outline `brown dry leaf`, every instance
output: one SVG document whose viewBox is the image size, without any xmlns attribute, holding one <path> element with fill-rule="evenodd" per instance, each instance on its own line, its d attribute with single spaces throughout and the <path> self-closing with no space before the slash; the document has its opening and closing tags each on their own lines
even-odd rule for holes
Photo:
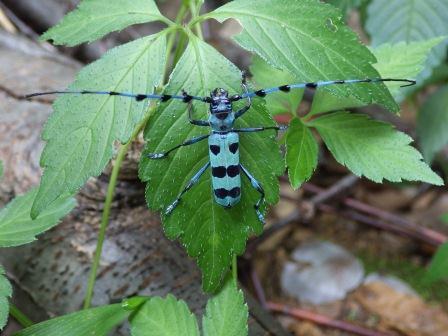
<svg viewBox="0 0 448 336">
<path fill-rule="evenodd" d="M 381 318 L 381 322 L 391 329 L 397 330 L 406 335 L 413 336 L 448 336 L 448 315 L 438 306 L 428 305 L 421 298 L 400 293 L 383 283 L 379 282 L 373 282 L 361 287 L 355 294 L 356 300 L 366 309 L 371 313 L 377 315 Z"/>
<path fill-rule="evenodd" d="M 324 336 L 324 335 L 320 329 L 315 325 L 309 322 L 297 322 L 289 326 L 289 329 L 295 334 L 293 335 L 306 336 Z"/>
</svg>

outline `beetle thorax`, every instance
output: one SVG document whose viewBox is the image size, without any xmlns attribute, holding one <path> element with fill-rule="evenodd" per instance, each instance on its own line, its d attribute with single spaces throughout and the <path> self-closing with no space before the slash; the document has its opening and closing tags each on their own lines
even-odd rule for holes
<svg viewBox="0 0 448 336">
<path fill-rule="evenodd" d="M 234 113 L 232 109 L 232 104 L 228 96 L 228 92 L 225 90 L 220 88 L 216 88 L 211 94 L 212 100 L 210 104 L 210 115 L 209 120 L 211 128 L 215 131 L 228 131 L 232 129 L 235 118 Z"/>
</svg>

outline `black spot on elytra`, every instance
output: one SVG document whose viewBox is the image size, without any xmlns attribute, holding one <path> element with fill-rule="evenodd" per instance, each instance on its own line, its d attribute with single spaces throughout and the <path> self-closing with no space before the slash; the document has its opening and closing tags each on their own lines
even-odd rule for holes
<svg viewBox="0 0 448 336">
<path fill-rule="evenodd" d="M 229 196 L 233 198 L 238 198 L 236 197 L 240 196 L 241 191 L 240 187 L 236 187 L 229 190 L 222 188 L 213 190 L 217 198 L 223 199 Z"/>
<path fill-rule="evenodd" d="M 215 155 L 218 155 L 220 152 L 220 147 L 216 145 L 210 145 L 209 147 L 211 152 Z"/>
<path fill-rule="evenodd" d="M 241 189 L 238 187 L 236 187 L 234 188 L 229 191 L 228 190 L 228 195 L 233 198 L 235 198 L 239 196 L 241 192 Z"/>
<path fill-rule="evenodd" d="M 291 89 L 292 88 L 288 85 L 282 85 L 284 86 L 279 86 L 279 90 L 285 92 L 289 92 Z"/>
<path fill-rule="evenodd" d="M 228 195 L 228 191 L 226 189 L 222 188 L 218 189 L 215 189 L 214 192 L 217 198 L 223 199 L 227 197 Z"/>
<path fill-rule="evenodd" d="M 238 150 L 239 146 L 239 143 L 235 142 L 237 143 L 233 143 L 229 145 L 229 149 L 231 153 L 235 154 Z"/>
<path fill-rule="evenodd" d="M 212 176 L 217 178 L 221 178 L 225 177 L 227 172 L 226 167 L 222 166 L 217 166 L 219 167 L 212 167 Z"/>
<path fill-rule="evenodd" d="M 239 166 L 237 165 L 232 165 L 228 167 L 227 168 L 227 175 L 230 177 L 234 177 L 238 175 L 239 175 Z"/>
</svg>

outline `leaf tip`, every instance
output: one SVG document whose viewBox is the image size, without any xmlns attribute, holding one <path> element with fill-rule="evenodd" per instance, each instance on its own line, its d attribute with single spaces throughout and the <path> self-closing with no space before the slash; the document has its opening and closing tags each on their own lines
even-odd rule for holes
<svg viewBox="0 0 448 336">
<path fill-rule="evenodd" d="M 444 180 L 438 175 L 434 173 L 434 178 L 431 183 L 437 186 L 444 186 L 445 184 Z"/>
</svg>

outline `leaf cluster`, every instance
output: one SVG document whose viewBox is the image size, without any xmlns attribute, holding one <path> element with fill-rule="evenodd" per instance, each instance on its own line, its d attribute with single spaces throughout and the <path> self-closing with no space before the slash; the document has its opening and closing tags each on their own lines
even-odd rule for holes
<svg viewBox="0 0 448 336">
<path fill-rule="evenodd" d="M 202 1 L 184 0 L 182 6 L 191 10 L 192 20 L 184 26 L 162 15 L 153 0 L 123 0 L 114 2 L 103 0 L 85 0 L 56 26 L 43 35 L 43 39 L 70 46 L 93 41 L 109 33 L 135 24 L 159 21 L 167 25 L 160 33 L 140 38 L 110 50 L 100 59 L 84 68 L 69 87 L 70 90 L 116 91 L 148 94 L 155 93 L 178 94 L 185 88 L 192 95 L 207 96 L 215 87 L 223 87 L 232 94 L 241 92 L 241 71 L 214 48 L 203 40 L 200 25 L 206 20 L 236 19 L 243 28 L 241 33 L 233 38 L 238 45 L 256 55 L 251 70 L 257 87 L 313 81 L 389 77 L 407 77 L 430 78 L 426 73 L 441 63 L 440 49 L 446 46 L 446 31 L 434 30 L 426 36 L 415 38 L 413 24 L 384 24 L 393 1 L 371 0 L 366 27 L 372 38 L 372 49 L 367 48 L 344 22 L 339 9 L 316 0 L 287 1 L 269 0 L 239 0 L 230 2 L 211 12 L 199 15 Z M 55 100 L 53 113 L 43 131 L 43 138 L 47 143 L 41 157 L 41 165 L 44 171 L 39 188 L 10 204 L 0 216 L 5 230 L 0 240 L 12 245 L 32 241 L 35 235 L 51 227 L 74 206 L 71 198 L 91 176 L 99 176 L 113 156 L 115 141 L 126 144 L 134 139 L 143 124 L 146 144 L 139 167 L 139 176 L 146 184 L 146 200 L 150 209 L 160 211 L 166 208 L 208 158 L 207 146 L 182 147 L 164 160 L 150 160 L 145 154 L 166 150 L 193 137 L 210 131 L 189 125 L 184 102 L 173 100 L 161 104 L 105 95 L 64 95 Z M 412 139 L 390 125 L 346 109 L 376 104 L 396 114 L 399 110 L 399 103 L 413 92 L 398 90 L 395 84 L 365 83 L 353 85 L 336 85 L 318 89 L 308 114 L 299 118 L 296 112 L 304 91 L 273 94 L 265 99 L 254 98 L 253 108 L 237 122 L 237 127 L 274 126 L 273 115 L 288 112 L 292 120 L 285 138 L 286 156 L 282 159 L 275 132 L 247 134 L 241 137 L 240 150 L 242 162 L 264 187 L 267 206 L 279 200 L 278 178 L 287 166 L 291 184 L 295 189 L 311 177 L 318 163 L 320 137 L 335 158 L 355 174 L 379 182 L 422 181 L 438 185 L 444 183 L 424 161 L 420 153 L 410 145 Z M 214 293 L 219 290 L 234 256 L 243 253 L 247 239 L 263 230 L 252 208 L 259 195 L 244 178 L 242 202 L 230 210 L 225 210 L 213 201 L 210 176 L 205 176 L 185 197 L 173 215 L 161 217 L 168 238 L 181 240 L 190 256 L 196 258 L 203 273 L 203 288 Z M 151 323 L 152 314 L 162 309 L 179 311 L 184 327 L 198 333 L 197 323 L 183 304 L 170 297 L 146 301 L 138 310 L 146 315 L 133 314 L 133 332 L 138 334 L 140 324 L 145 327 Z M 91 320 L 103 314 L 110 315 L 109 329 L 125 316 L 116 306 L 96 310 Z M 218 310 L 212 303 L 206 315 L 215 315 L 215 322 L 204 320 L 203 329 L 210 334 L 219 334 L 216 315 Z M 195 118 L 207 118 L 207 105 L 195 102 Z M 441 145 L 430 140 L 423 153 L 428 157 Z M 361 5 L 361 1 L 331 1 L 345 8 Z M 404 12 L 399 20 L 406 19 L 414 9 L 403 3 Z M 444 0 L 428 0 L 432 5 L 445 8 Z M 169 317 L 166 328 L 179 328 Z M 177 38 L 179 42 L 172 58 L 173 44 Z M 14 233 L 15 228 L 23 231 L 20 237 Z M 69 326 L 73 320 L 60 320 Z"/>
<path fill-rule="evenodd" d="M 177 94 L 187 87 L 189 94 L 205 96 L 215 87 L 224 87 L 232 93 L 240 92 L 241 72 L 215 49 L 203 41 L 197 29 L 201 22 L 210 19 L 222 21 L 232 18 L 238 20 L 244 29 L 234 39 L 240 46 L 258 55 L 251 68 L 257 85 L 268 86 L 296 82 L 355 78 L 404 77 L 418 75 L 427 54 L 441 39 L 413 44 L 383 45 L 370 51 L 345 24 L 336 7 L 313 0 L 294 2 L 259 0 L 255 8 L 250 0 L 233 1 L 209 13 L 194 17 L 187 26 L 181 26 L 162 15 L 153 1 L 138 1 L 122 0 L 112 5 L 106 0 L 82 1 L 78 8 L 42 37 L 69 46 L 91 41 L 133 24 L 160 21 L 168 27 L 157 34 L 141 38 L 113 49 L 79 73 L 69 90 L 103 90 L 153 94 L 160 86 L 165 94 Z M 268 97 L 266 102 L 257 98 L 252 109 L 238 122 L 237 127 L 273 126 L 274 122 L 270 114 L 280 113 L 284 107 L 294 116 L 286 138 L 287 158 L 282 160 L 274 132 L 248 134 L 241 138 L 241 161 L 264 186 L 267 205 L 278 202 L 279 187 L 277 179 L 287 165 L 292 187 L 296 188 L 310 178 L 318 163 L 318 144 L 313 132 L 318 133 L 337 160 L 356 174 L 377 181 L 419 180 L 439 185 L 443 182 L 422 160 L 421 155 L 409 145 L 411 139 L 389 126 L 365 117 L 341 111 L 350 107 L 376 103 L 395 113 L 399 108 L 386 86 L 380 84 L 336 85 L 318 90 L 309 115 L 300 119 L 294 115 L 304 91 L 288 95 L 281 93 Z M 185 103 L 173 100 L 148 110 L 148 103 L 114 96 L 66 96 L 58 97 L 54 105 L 55 112 L 46 125 L 43 136 L 47 142 L 41 160 L 44 173 L 31 210 L 31 216 L 36 217 L 61 195 L 75 193 L 89 177 L 100 175 L 112 157 L 114 141 L 130 142 L 137 126 L 149 117 L 144 136 L 147 142 L 140 164 L 140 178 L 147 183 L 146 198 L 150 209 L 160 211 L 173 201 L 191 177 L 208 159 L 207 147 L 199 145 L 179 149 L 166 160 L 149 160 L 145 154 L 164 150 L 209 130 L 191 126 L 188 122 Z M 189 192 L 172 215 L 162 217 L 167 237 L 180 239 L 190 255 L 196 258 L 203 272 L 204 290 L 217 291 L 234 255 L 243 253 L 249 235 L 258 234 L 263 230 L 252 209 L 258 195 L 244 179 L 242 201 L 232 210 L 225 210 L 213 202 L 210 175 L 205 177 Z M 175 33 L 188 40 L 175 65 L 168 58 Z M 194 104 L 196 118 L 207 118 L 206 104 Z M 397 57 L 408 54 L 408 62 L 397 67 Z M 173 67 L 168 83 L 164 84 L 164 74 Z M 398 88 L 390 87 L 396 97 Z"/>
<path fill-rule="evenodd" d="M 209 13 L 196 17 L 184 28 L 164 17 L 150 0 L 145 5 L 123 0 L 120 6 L 111 8 L 107 25 L 98 26 L 97 22 L 103 18 L 107 1 L 82 2 L 79 8 L 42 36 L 62 44 L 71 45 L 94 40 L 107 33 L 135 23 L 163 21 L 168 27 L 157 34 L 139 39 L 111 50 L 102 58 L 82 70 L 69 89 L 90 90 L 103 90 L 152 93 L 162 85 L 165 94 L 178 94 L 183 88 L 193 95 L 207 95 L 214 87 L 224 87 L 232 93 L 240 92 L 241 72 L 215 49 L 195 35 L 196 26 L 208 18 L 223 21 L 230 18 L 238 20 L 244 30 L 233 39 L 242 47 L 258 55 L 251 69 L 257 85 L 268 86 L 295 82 L 352 78 L 375 78 L 392 75 L 409 76 L 418 74 L 414 64 L 423 62 L 423 50 L 400 73 L 391 61 L 394 47 L 379 49 L 380 58 L 359 42 L 357 36 L 347 27 L 334 7 L 317 1 L 285 2 L 262 0 L 254 7 L 252 1 L 242 0 L 231 2 Z M 309 123 L 302 119 L 293 122 L 286 138 L 286 162 L 281 159 L 274 132 L 244 135 L 241 140 L 241 161 L 262 184 L 266 192 L 267 205 L 278 202 L 279 188 L 277 178 L 287 165 L 292 187 L 297 188 L 311 176 L 317 165 L 318 146 L 310 127 L 318 131 L 338 161 L 358 175 L 363 175 L 375 181 L 420 180 L 436 184 L 443 183 L 421 160 L 420 154 L 409 146 L 409 138 L 372 120 L 340 112 L 328 118 Z M 47 142 L 41 161 L 45 172 L 32 211 L 33 217 L 41 212 L 58 194 L 76 192 L 89 177 L 99 175 L 112 157 L 114 140 L 126 143 L 147 112 L 148 105 L 120 97 L 98 96 L 62 96 L 54 104 L 55 111 L 44 130 L 44 138 Z M 180 239 L 190 255 L 196 258 L 202 270 L 205 290 L 214 291 L 219 287 L 234 254 L 241 254 L 250 235 L 259 234 L 262 229 L 252 208 L 258 196 L 247 180 L 243 181 L 243 199 L 234 209 L 225 210 L 213 202 L 210 177 L 206 175 L 185 197 L 173 215 L 162 217 L 167 237 Z M 147 143 L 140 164 L 140 178 L 147 183 L 146 194 L 148 206 L 154 210 L 161 211 L 172 202 L 194 174 L 207 161 L 207 147 L 199 145 L 179 149 L 166 160 L 149 160 L 145 153 L 162 151 L 208 131 L 188 124 L 185 105 L 178 100 L 161 104 L 152 114 L 143 134 Z M 398 106 L 384 84 L 359 84 L 327 87 L 318 91 L 310 115 L 316 115 L 344 108 L 376 103 L 394 112 L 398 112 Z M 280 93 L 267 98 L 266 105 L 260 98 L 256 100 L 252 109 L 238 122 L 237 127 L 270 126 L 274 123 L 269 113 L 280 113 L 285 106 L 294 114 L 303 93 L 288 95 Z M 177 30 L 189 40 L 173 70 L 166 85 L 162 82 L 166 67 L 170 67 L 168 41 Z M 199 119 L 208 117 L 205 104 L 195 103 L 195 116 Z M 74 22 L 82 22 L 83 34 L 72 34 Z M 366 139 L 357 138 L 367 128 L 371 131 Z M 363 150 L 367 142 L 370 148 L 368 158 Z M 436 42 L 420 47 L 428 51 Z M 396 155 L 399 151 L 408 153 L 403 159 Z M 380 147 L 383 142 L 391 144 L 386 149 Z M 406 46 L 411 54 L 416 46 Z M 346 124 L 354 125 L 352 129 L 342 128 Z"/>
<path fill-rule="evenodd" d="M 26 244 L 35 240 L 37 235 L 43 233 L 56 225 L 60 219 L 70 212 L 76 206 L 76 201 L 71 197 L 62 196 L 57 199 L 35 219 L 30 218 L 30 210 L 37 193 L 36 187 L 23 195 L 16 198 L 0 211 L 0 248 L 14 247 Z M 8 297 L 12 296 L 12 289 L 5 275 L 3 269 L 0 264 L 0 330 L 5 326 L 7 319 L 9 308 Z"/>
<path fill-rule="evenodd" d="M 106 336 L 116 327 L 128 318 L 132 336 L 176 336 L 180 335 L 191 336 L 200 336 L 197 319 L 191 312 L 184 301 L 178 300 L 169 294 L 165 298 L 157 297 L 135 297 L 125 300 L 120 304 L 114 304 L 83 310 L 67 315 L 51 319 L 19 331 L 15 336 L 80 336 L 89 335 Z M 244 301 L 242 291 L 237 289 L 235 283 L 229 279 L 224 287 L 218 294 L 208 301 L 205 314 L 202 320 L 202 336 L 242 336 L 248 333 L 247 321 L 248 317 L 248 308 Z M 0 281 L 0 295 L 2 289 Z"/>
</svg>

